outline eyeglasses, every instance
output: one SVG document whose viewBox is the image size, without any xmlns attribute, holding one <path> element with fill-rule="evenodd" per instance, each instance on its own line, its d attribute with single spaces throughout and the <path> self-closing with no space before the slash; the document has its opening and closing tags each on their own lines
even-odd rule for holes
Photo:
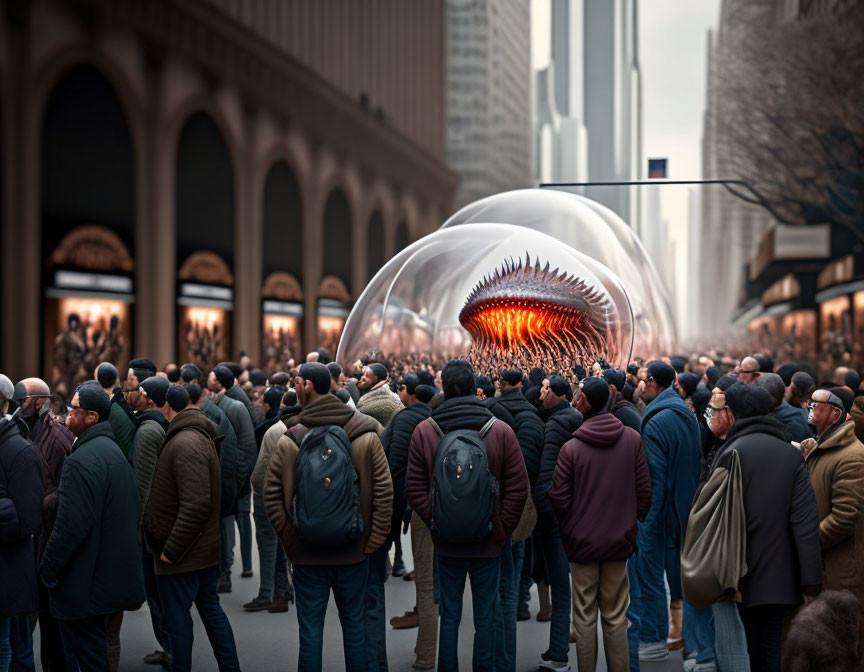
<svg viewBox="0 0 864 672">
<path fill-rule="evenodd" d="M 728 406 L 719 407 L 715 407 L 708 405 L 703 413 L 703 417 L 707 420 L 710 419 L 712 415 L 728 409 Z"/>
<path fill-rule="evenodd" d="M 840 408 L 829 402 L 817 401 L 811 401 L 807 404 L 808 411 L 813 411 L 818 403 L 819 404 L 829 406 L 832 408 L 838 408 L 836 409 L 841 410 Z"/>
<path fill-rule="evenodd" d="M 757 369 L 751 370 L 746 370 L 740 369 L 738 373 L 738 375 L 749 374 L 753 374 L 758 372 L 758 370 Z"/>
</svg>

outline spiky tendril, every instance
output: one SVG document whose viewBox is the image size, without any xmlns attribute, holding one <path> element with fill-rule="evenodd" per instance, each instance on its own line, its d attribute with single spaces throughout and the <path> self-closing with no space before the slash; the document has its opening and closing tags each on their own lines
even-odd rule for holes
<svg viewBox="0 0 864 672">
<path fill-rule="evenodd" d="M 574 275 L 558 269 L 550 270 L 550 263 L 542 267 L 537 259 L 533 265 L 527 252 L 524 260 L 505 260 L 501 268 L 486 277 L 472 290 L 459 316 L 460 323 L 471 334 L 473 341 L 471 359 L 484 370 L 509 365 L 519 365 L 525 368 L 539 365 L 548 370 L 559 370 L 577 363 L 588 365 L 600 358 L 611 359 L 613 345 L 607 340 L 607 322 L 610 306 L 604 294 Z"/>
</svg>

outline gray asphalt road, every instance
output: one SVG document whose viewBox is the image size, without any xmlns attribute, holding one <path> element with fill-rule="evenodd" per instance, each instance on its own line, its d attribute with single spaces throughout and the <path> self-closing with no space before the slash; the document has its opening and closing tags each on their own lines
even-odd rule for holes
<svg viewBox="0 0 864 672">
<path fill-rule="evenodd" d="M 297 666 L 298 629 L 295 608 L 284 614 L 252 613 L 244 612 L 241 605 L 257 595 L 258 587 L 257 555 L 253 554 L 255 577 L 241 579 L 239 566 L 235 563 L 232 593 L 221 595 L 221 602 L 234 631 L 241 666 L 246 672 L 294 671 Z M 120 668 L 122 672 L 158 672 L 160 668 L 142 663 L 142 657 L 157 648 L 146 606 L 137 611 L 126 613 L 121 633 L 122 653 Z M 518 625 L 517 672 L 536 671 L 540 653 L 548 647 L 548 623 L 539 623 L 534 618 Z M 388 626 L 387 641 L 390 672 L 411 672 L 416 630 L 394 630 Z M 345 669 L 342 654 L 341 630 L 335 605 L 331 599 L 325 623 L 324 648 L 324 671 L 339 672 Z M 387 618 L 404 613 L 415 604 L 414 583 L 392 578 L 386 584 Z M 470 588 L 466 588 L 459 648 L 461 670 L 470 670 L 473 631 Z M 203 671 L 218 670 L 201 623 L 193 609 L 195 632 L 193 664 L 195 670 Z M 683 669 L 680 653 L 676 653 L 664 664 L 642 664 L 644 672 L 663 672 Z M 410 537 L 403 537 L 406 566 L 411 567 Z M 536 616 L 538 605 L 536 591 L 532 591 L 531 613 Z M 572 669 L 576 670 L 575 648 L 571 644 L 570 657 Z M 607 670 L 601 646 L 598 670 Z"/>
</svg>

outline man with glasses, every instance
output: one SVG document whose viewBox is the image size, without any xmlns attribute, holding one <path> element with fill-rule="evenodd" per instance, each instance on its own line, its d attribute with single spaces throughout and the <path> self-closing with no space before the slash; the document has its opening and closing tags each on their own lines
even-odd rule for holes
<svg viewBox="0 0 864 672">
<path fill-rule="evenodd" d="M 864 561 L 864 516 L 861 511 L 864 504 L 864 445 L 856 438 L 854 421 L 847 415 L 852 401 L 847 389 L 834 388 L 830 390 L 820 389 L 813 393 L 809 407 L 809 421 L 816 428 L 817 438 L 803 441 L 801 446 L 818 507 L 819 527 L 819 540 L 822 552 L 822 583 L 825 590 L 848 590 L 858 597 L 861 613 L 859 617 L 859 658 L 864 644 L 864 579 L 860 570 Z M 848 403 L 843 400 L 841 394 L 847 395 Z"/>
<path fill-rule="evenodd" d="M 77 439 L 63 469 L 57 518 L 40 565 L 41 578 L 49 590 L 51 613 L 58 620 L 67 667 L 72 670 L 109 670 L 107 632 L 109 616 L 119 612 L 138 609 L 144 600 L 139 533 L 140 506 L 134 474 L 115 440 L 109 423 L 110 401 L 97 381 L 88 381 L 76 388 L 65 423 Z"/>
<path fill-rule="evenodd" d="M 75 437 L 63 423 L 52 414 L 50 409 L 51 391 L 44 379 L 28 378 L 19 382 L 15 387 L 15 400 L 19 407 L 18 416 L 26 437 L 31 440 L 41 456 L 44 491 L 42 507 L 42 530 L 38 537 L 37 552 L 37 563 L 40 559 L 57 517 L 58 491 L 65 462 L 71 451 Z M 50 612 L 47 589 L 39 583 L 40 611 L 39 617 L 41 649 L 43 664 L 48 669 L 64 669 L 60 632 Z"/>
<path fill-rule="evenodd" d="M 709 427 L 722 443 L 713 458 L 709 473 L 734 449 L 740 460 L 743 503 L 746 514 L 746 574 L 739 583 L 740 605 L 731 599 L 716 602 L 712 607 L 715 622 L 717 666 L 720 671 L 780 670 L 782 624 L 787 612 L 818 593 L 821 579 L 816 505 L 802 456 L 785 438 L 783 424 L 770 414 L 771 394 L 764 388 L 735 382 L 724 393 L 716 387 L 705 413 Z"/>
<path fill-rule="evenodd" d="M 752 356 L 748 356 L 743 359 L 738 369 L 738 381 L 747 384 L 754 384 L 760 376 L 760 369 L 758 361 Z"/>
</svg>

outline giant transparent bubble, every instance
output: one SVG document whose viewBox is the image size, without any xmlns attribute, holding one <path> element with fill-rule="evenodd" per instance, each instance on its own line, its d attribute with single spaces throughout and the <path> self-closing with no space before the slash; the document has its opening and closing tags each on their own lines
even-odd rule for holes
<svg viewBox="0 0 864 672">
<path fill-rule="evenodd" d="M 442 225 L 443 229 L 469 224 L 474 225 L 491 222 L 512 224 L 547 234 L 603 264 L 618 276 L 631 303 L 634 318 L 635 354 L 646 357 L 669 353 L 675 341 L 675 331 L 668 297 L 656 271 L 638 238 L 627 224 L 611 210 L 593 200 L 578 195 L 552 189 L 525 189 L 498 194 L 469 204 L 454 214 Z"/>
<path fill-rule="evenodd" d="M 358 300 L 347 321 L 336 358 L 344 364 L 353 363 L 369 351 L 378 351 L 393 359 L 411 362 L 428 353 L 436 360 L 469 355 L 480 370 L 491 370 L 512 363 L 563 371 L 577 363 L 585 365 L 601 357 L 618 366 L 626 365 L 631 355 L 634 332 L 633 312 L 621 279 L 606 265 L 548 235 L 526 227 L 496 223 L 481 223 L 440 229 L 404 249 L 379 271 Z"/>
</svg>

